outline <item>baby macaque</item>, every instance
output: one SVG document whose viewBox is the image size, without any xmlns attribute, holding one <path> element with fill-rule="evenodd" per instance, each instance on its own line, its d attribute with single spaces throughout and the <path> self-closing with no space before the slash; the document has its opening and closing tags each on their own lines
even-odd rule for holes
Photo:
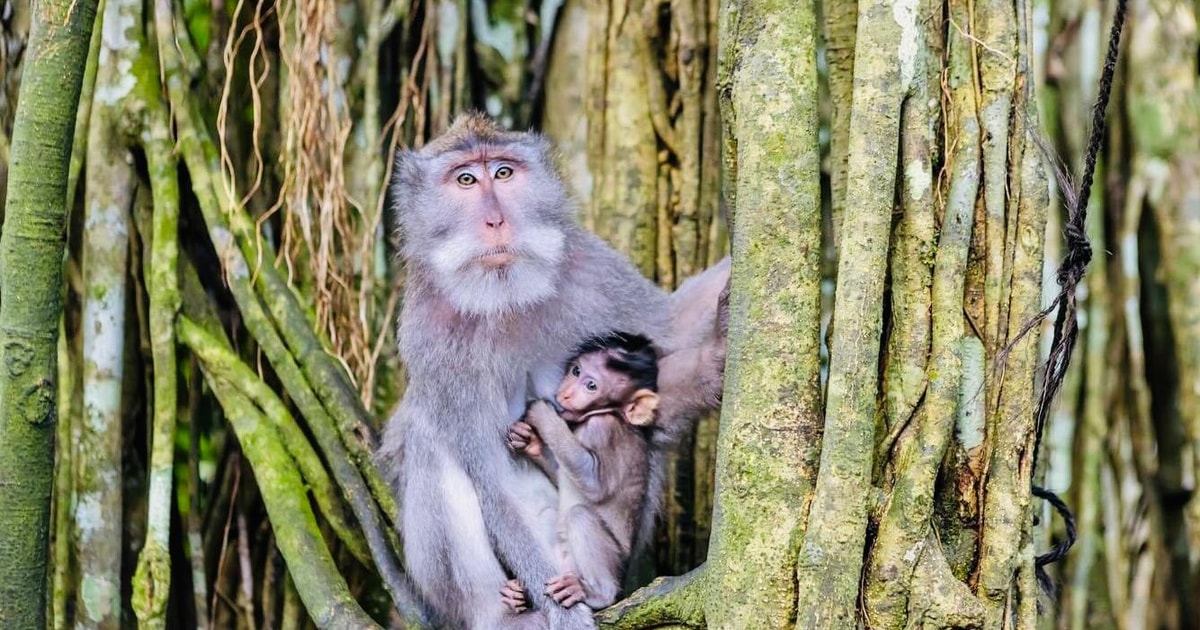
<svg viewBox="0 0 1200 630">
<path fill-rule="evenodd" d="M 418 150 L 398 149 L 392 184 L 406 276 L 398 339 L 408 378 L 403 400 L 385 429 L 377 459 L 396 488 L 407 574 L 442 626 L 470 630 L 588 630 L 597 627 L 587 606 L 561 607 L 541 587 L 561 573 L 556 553 L 555 483 L 524 458 L 514 458 L 503 436 L 527 408 L 526 377 L 531 373 L 539 396 L 550 397 L 561 366 L 583 340 L 616 329 L 650 338 L 663 355 L 658 365 L 660 402 L 650 443 L 648 492 L 639 512 L 635 545 L 651 539 L 670 452 L 683 441 L 700 412 L 715 407 L 723 384 L 723 333 L 711 324 L 730 271 L 728 258 L 667 294 L 638 271 L 627 258 L 579 224 L 576 202 L 566 190 L 550 141 L 536 133 L 507 131 L 481 114 L 464 114 L 445 132 Z M 529 586 L 529 613 L 516 614 L 495 596 L 513 575 Z"/>
<path fill-rule="evenodd" d="M 522 421 L 512 424 L 507 435 L 510 446 L 536 462 L 558 486 L 557 552 L 561 573 L 545 584 L 547 594 L 565 608 L 582 601 L 595 610 L 615 602 L 638 527 L 638 518 L 645 502 L 650 467 L 648 430 L 653 425 L 658 404 L 656 352 L 648 339 L 638 335 L 615 333 L 585 341 L 570 360 L 555 396 L 560 412 L 544 401 L 533 402 Z M 518 580 L 511 580 L 501 592 L 502 601 L 518 612 L 525 610 L 525 594 Z"/>
</svg>

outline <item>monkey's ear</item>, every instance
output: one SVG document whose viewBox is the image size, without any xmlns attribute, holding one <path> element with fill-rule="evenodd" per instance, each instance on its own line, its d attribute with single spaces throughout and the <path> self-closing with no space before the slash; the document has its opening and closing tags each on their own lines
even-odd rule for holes
<svg viewBox="0 0 1200 630">
<path fill-rule="evenodd" d="M 636 426 L 649 426 L 653 424 L 655 412 L 659 403 L 659 398 L 656 393 L 647 389 L 640 389 L 634 393 L 629 402 L 625 404 L 623 411 L 627 421 Z"/>
</svg>

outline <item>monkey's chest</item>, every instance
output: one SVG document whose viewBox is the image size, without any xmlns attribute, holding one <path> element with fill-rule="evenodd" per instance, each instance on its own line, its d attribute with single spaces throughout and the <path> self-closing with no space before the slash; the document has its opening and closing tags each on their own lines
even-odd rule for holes
<svg viewBox="0 0 1200 630">
<path fill-rule="evenodd" d="M 508 423 L 514 422 L 523 417 L 530 398 L 549 400 L 555 395 L 555 391 L 563 375 L 562 361 L 538 361 L 530 360 L 523 371 L 519 371 L 520 381 L 509 385 L 507 397 Z M 534 389 L 533 393 L 528 391 L 531 376 Z"/>
</svg>

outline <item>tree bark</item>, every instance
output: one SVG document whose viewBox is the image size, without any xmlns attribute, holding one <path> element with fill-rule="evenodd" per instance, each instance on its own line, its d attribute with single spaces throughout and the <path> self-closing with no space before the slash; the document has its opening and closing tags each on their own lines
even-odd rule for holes
<svg viewBox="0 0 1200 630">
<path fill-rule="evenodd" d="M 819 337 L 821 231 L 816 96 L 816 17 L 812 6 L 804 3 L 747 1 L 727 4 L 721 16 L 719 91 L 728 97 L 721 110 L 735 139 L 737 219 L 732 231 L 729 355 L 717 455 L 716 496 L 708 563 L 709 587 L 704 616 L 711 627 L 789 627 L 794 617 L 796 554 L 804 529 L 804 506 L 811 495 L 822 431 L 818 357 Z"/>
<path fill-rule="evenodd" d="M 882 308 L 894 188 L 880 183 L 896 181 L 900 109 L 914 82 L 918 51 L 917 46 L 895 48 L 896 42 L 917 41 L 916 2 L 894 2 L 865 2 L 860 4 L 854 66 L 854 97 L 849 121 L 847 187 L 842 225 L 848 228 L 840 236 L 835 309 L 833 319 L 824 433 L 820 468 L 797 572 L 797 624 L 806 627 L 849 627 L 855 621 L 871 488 L 876 409 L 877 367 L 882 331 Z"/>
<path fill-rule="evenodd" d="M 46 624 L 46 577 L 56 409 L 56 341 L 61 310 L 62 266 L 67 209 L 65 195 L 75 116 L 96 6 L 91 0 L 46 0 L 35 5 L 29 47 L 8 159 L 9 169 L 3 233 L 0 237 L 0 360 L 0 453 L 0 625 L 9 628 L 44 628 Z"/>
<path fill-rule="evenodd" d="M 121 574 L 123 527 L 122 441 L 123 416 L 122 393 L 125 365 L 127 296 L 131 294 L 128 269 L 132 209 L 137 179 L 128 140 L 132 130 L 127 102 L 139 78 L 132 69 L 139 54 L 142 3 L 128 0 L 106 0 L 105 12 L 99 20 L 109 27 L 103 31 L 87 144 L 85 209 L 82 260 L 84 294 L 82 331 L 83 341 L 83 420 L 73 443 L 76 449 L 76 546 L 81 586 L 77 594 L 76 623 L 83 628 L 114 629 L 122 626 Z"/>
<path fill-rule="evenodd" d="M 275 489 L 263 496 L 268 510 L 275 519 L 276 542 L 287 560 L 290 572 L 310 616 L 318 628 L 380 628 L 354 600 L 327 550 L 306 497 L 302 480 L 274 428 L 236 387 L 217 376 L 211 370 L 206 372 L 207 381 L 220 399 L 251 462 L 259 485 Z M 206 336 L 199 327 L 184 318 L 179 325 L 180 339 L 194 350 L 203 351 L 204 346 L 220 347 L 219 341 Z"/>
</svg>

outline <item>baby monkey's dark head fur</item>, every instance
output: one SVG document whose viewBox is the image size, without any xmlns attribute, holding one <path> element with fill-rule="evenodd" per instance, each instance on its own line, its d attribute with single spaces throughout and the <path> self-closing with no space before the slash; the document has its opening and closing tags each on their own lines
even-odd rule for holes
<svg viewBox="0 0 1200 630">
<path fill-rule="evenodd" d="M 563 409 L 563 417 L 570 421 L 582 421 L 589 413 L 608 409 L 621 410 L 626 419 L 633 424 L 645 426 L 652 423 L 654 410 L 657 406 L 657 354 L 649 339 L 639 335 L 619 332 L 589 338 L 578 346 L 567 364 L 564 378 L 556 394 L 556 400 Z"/>
<path fill-rule="evenodd" d="M 628 377 L 636 388 L 648 389 L 656 392 L 658 373 L 656 352 L 650 340 L 641 335 L 616 332 L 587 339 L 575 349 L 573 359 L 577 359 L 582 355 L 605 352 L 605 367 Z"/>
</svg>

